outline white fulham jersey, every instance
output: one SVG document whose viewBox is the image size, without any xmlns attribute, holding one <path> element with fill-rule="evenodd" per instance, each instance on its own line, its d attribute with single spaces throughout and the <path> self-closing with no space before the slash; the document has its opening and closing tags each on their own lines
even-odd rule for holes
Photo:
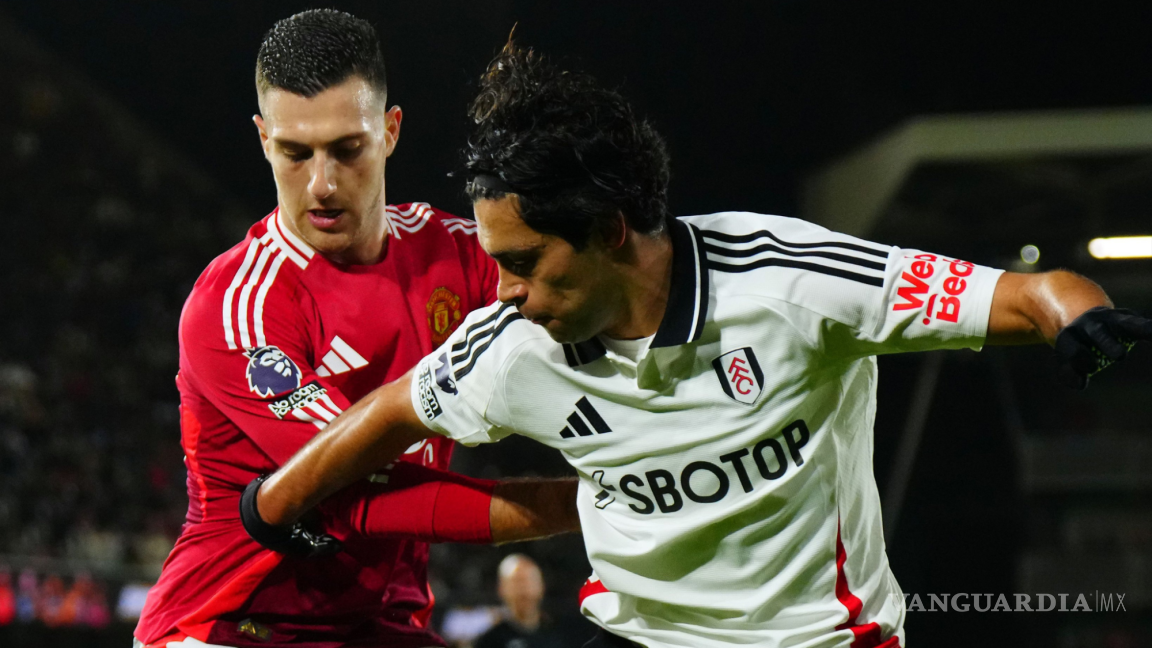
<svg viewBox="0 0 1152 648">
<path fill-rule="evenodd" d="M 673 262 L 671 292 L 662 323 L 639 363 L 610 351 L 597 339 L 574 345 L 557 343 L 506 303 L 473 312 L 450 339 L 417 366 L 412 391 L 413 404 L 429 428 L 466 444 L 493 442 L 515 432 L 561 451 L 581 477 L 578 504 L 587 551 L 594 573 L 581 591 L 582 611 L 602 627 L 645 646 L 895 647 L 903 644 L 904 601 L 885 556 L 879 498 L 872 470 L 876 354 L 946 348 L 980 348 L 985 338 L 993 292 L 1000 272 L 946 257 L 865 242 L 797 219 L 733 212 L 677 219 L 672 226 Z"/>
</svg>

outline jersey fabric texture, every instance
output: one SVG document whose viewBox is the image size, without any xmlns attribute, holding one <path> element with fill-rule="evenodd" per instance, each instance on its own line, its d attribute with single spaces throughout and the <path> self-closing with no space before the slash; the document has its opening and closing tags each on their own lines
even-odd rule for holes
<svg viewBox="0 0 1152 648">
<path fill-rule="evenodd" d="M 422 203 L 387 207 L 389 235 L 384 259 L 374 265 L 346 266 L 334 265 L 292 234 L 276 211 L 254 225 L 243 242 L 213 261 L 198 279 L 184 307 L 179 330 L 181 439 L 188 476 L 189 509 L 183 530 L 143 611 L 134 636 L 147 645 L 173 634 L 230 646 L 301 644 L 317 647 L 387 645 L 402 648 L 443 643 L 427 626 L 432 600 L 426 573 L 428 545 L 414 540 L 366 538 L 354 533 L 348 521 L 321 507 L 323 529 L 345 542 L 342 554 L 307 561 L 267 551 L 248 538 L 239 520 L 238 501 L 245 486 L 256 476 L 274 471 L 344 409 L 376 387 L 401 376 L 456 329 L 468 312 L 494 301 L 497 269 L 476 242 L 474 222 L 448 216 Z M 438 437 L 410 448 L 401 460 L 447 470 L 453 442 Z M 369 497 L 373 489 L 387 489 L 386 474 L 356 486 Z"/>
<path fill-rule="evenodd" d="M 581 477 L 578 505 L 592 576 L 581 591 L 582 612 L 609 631 L 650 647 L 750 646 L 891 647 L 903 644 L 904 599 L 885 556 L 878 492 L 871 468 L 878 354 L 946 348 L 982 348 L 998 271 L 933 254 L 870 243 L 796 219 L 732 212 L 676 219 L 671 226 L 673 252 L 671 293 L 661 325 L 639 363 L 609 350 L 597 338 L 578 344 L 558 344 L 506 303 L 475 311 L 445 344 L 418 364 L 412 384 L 413 404 L 430 429 L 467 444 L 492 442 L 517 432 L 561 451 Z"/>
</svg>

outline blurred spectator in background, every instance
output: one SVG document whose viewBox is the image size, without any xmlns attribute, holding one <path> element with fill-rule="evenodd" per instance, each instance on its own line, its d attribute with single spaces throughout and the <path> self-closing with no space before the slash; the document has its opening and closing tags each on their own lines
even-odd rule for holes
<svg viewBox="0 0 1152 648">
<path fill-rule="evenodd" d="M 498 608 L 493 606 L 482 606 L 476 607 L 462 606 L 449 609 L 446 614 L 439 630 L 442 637 L 454 648 L 474 648 L 475 641 L 501 620 L 502 614 Z"/>
<path fill-rule="evenodd" d="M 66 617 L 64 607 L 65 589 L 63 580 L 57 575 L 53 574 L 46 577 L 40 589 L 36 605 L 36 615 L 46 626 L 51 627 L 71 624 L 71 619 Z"/>
<path fill-rule="evenodd" d="M 8 625 L 15 619 L 16 613 L 16 598 L 12 587 L 11 574 L 6 570 L 0 570 L 0 625 Z"/>
<path fill-rule="evenodd" d="M 81 572 L 76 578 L 63 603 L 62 618 L 71 624 L 85 627 L 100 628 L 107 626 L 110 621 L 110 613 L 106 597 L 102 587 L 92 579 L 89 574 Z"/>
<path fill-rule="evenodd" d="M 541 603 L 544 597 L 545 587 L 541 570 L 533 560 L 524 554 L 511 554 L 502 560 L 498 569 L 498 594 L 504 605 L 504 618 L 476 641 L 475 648 L 563 648 L 580 644 L 568 640 L 554 629 L 547 617 L 541 612 Z"/>
<path fill-rule="evenodd" d="M 120 590 L 116 607 L 116 616 L 119 620 L 135 622 L 139 618 L 146 601 L 151 584 L 145 583 L 127 583 Z"/>
<path fill-rule="evenodd" d="M 22 622 L 30 622 L 36 618 L 36 604 L 38 596 L 38 585 L 36 573 L 31 570 L 27 569 L 20 572 L 16 602 L 16 611 L 18 620 Z"/>
<path fill-rule="evenodd" d="M 159 572 L 173 547 L 173 543 L 165 531 L 165 519 L 162 513 L 156 512 L 149 515 L 144 532 L 135 538 L 134 549 L 138 562 L 148 568 Z"/>
</svg>

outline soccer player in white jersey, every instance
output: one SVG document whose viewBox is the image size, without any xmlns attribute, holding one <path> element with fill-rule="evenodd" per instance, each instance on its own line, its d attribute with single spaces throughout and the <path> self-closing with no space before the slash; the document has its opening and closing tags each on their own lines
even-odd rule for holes
<svg viewBox="0 0 1152 648">
<path fill-rule="evenodd" d="M 675 218 L 666 215 L 667 157 L 661 139 L 621 98 L 584 75 L 559 71 L 537 55 L 509 45 L 483 75 L 466 159 L 481 244 L 500 264 L 499 302 L 473 313 L 450 338 L 403 379 L 380 388 L 350 408 L 262 485 L 248 488 L 258 505 L 256 524 L 289 524 L 331 493 L 383 466 L 420 439 L 442 434 L 467 444 L 494 442 L 510 434 L 522 434 L 560 451 L 581 476 L 578 504 L 592 576 L 581 591 L 582 612 L 608 632 L 604 644 L 656 647 L 746 646 L 893 647 L 904 645 L 904 600 L 885 556 L 879 499 L 871 465 L 877 354 L 1017 343 L 1053 343 L 1069 378 L 1083 388 L 1089 375 L 1125 355 L 1135 340 L 1152 337 L 1152 321 L 1113 307 L 1098 285 L 1073 273 L 1012 274 L 936 254 L 861 241 L 797 219 L 738 212 Z"/>
</svg>

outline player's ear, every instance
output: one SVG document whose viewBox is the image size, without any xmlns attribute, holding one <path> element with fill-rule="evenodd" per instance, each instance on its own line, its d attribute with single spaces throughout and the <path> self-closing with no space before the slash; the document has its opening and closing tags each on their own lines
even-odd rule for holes
<svg viewBox="0 0 1152 648">
<path fill-rule="evenodd" d="M 394 106 L 385 113 L 385 156 L 389 158 L 394 151 L 400 135 L 401 124 L 403 116 L 402 109 L 398 106 Z"/>
<path fill-rule="evenodd" d="M 257 128 L 265 158 L 268 159 L 269 155 L 269 139 L 263 118 L 260 114 L 255 114 L 252 119 Z"/>
<path fill-rule="evenodd" d="M 613 216 L 605 220 L 600 224 L 597 234 L 606 248 L 610 250 L 616 250 L 623 246 L 627 236 L 627 228 L 625 216 L 618 210 Z"/>
</svg>

